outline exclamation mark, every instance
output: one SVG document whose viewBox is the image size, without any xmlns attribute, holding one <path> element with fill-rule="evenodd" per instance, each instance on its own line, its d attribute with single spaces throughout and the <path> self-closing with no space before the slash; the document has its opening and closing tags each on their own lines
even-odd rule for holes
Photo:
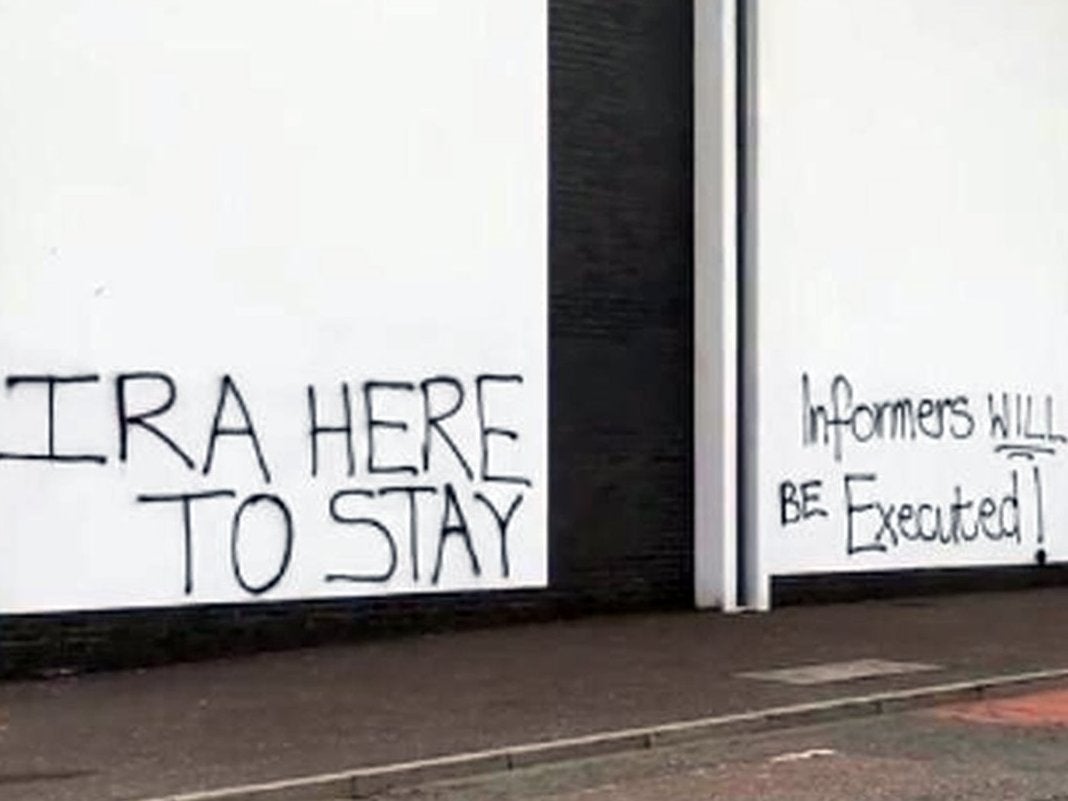
<svg viewBox="0 0 1068 801">
<path fill-rule="evenodd" d="M 1032 468 L 1035 487 L 1036 501 L 1037 540 L 1038 548 L 1035 555 L 1036 561 L 1039 565 L 1045 565 L 1047 556 L 1044 546 L 1044 523 L 1042 489 L 1040 471 L 1036 464 Z"/>
</svg>

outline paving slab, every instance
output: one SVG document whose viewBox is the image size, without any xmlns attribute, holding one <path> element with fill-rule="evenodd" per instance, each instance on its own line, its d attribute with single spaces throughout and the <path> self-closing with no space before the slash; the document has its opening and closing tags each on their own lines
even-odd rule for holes
<svg viewBox="0 0 1068 801">
<path fill-rule="evenodd" d="M 7 801 L 43 801 L 141 799 L 523 744 L 993 676 L 1068 667 L 1068 587 L 1034 590 L 790 608 L 763 615 L 684 612 L 608 617 L 411 637 L 153 669 L 0 685 L 0 794 Z M 742 674 L 858 660 L 937 665 L 937 670 L 882 674 L 806 685 L 756 680 Z"/>
</svg>

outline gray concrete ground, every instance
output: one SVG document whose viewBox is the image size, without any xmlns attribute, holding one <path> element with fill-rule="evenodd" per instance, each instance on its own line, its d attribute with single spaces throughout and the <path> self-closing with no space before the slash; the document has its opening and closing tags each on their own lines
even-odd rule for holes
<svg viewBox="0 0 1068 801">
<path fill-rule="evenodd" d="M 987 676 L 1068 666 L 1068 589 L 1053 589 L 781 609 L 769 615 L 665 614 L 613 617 L 406 638 L 132 672 L 0 685 L 0 796 L 7 801 L 51 801 L 142 798 L 270 780 L 851 695 Z M 741 677 L 746 672 L 864 657 L 938 664 L 941 670 L 807 686 L 796 686 Z"/>
</svg>

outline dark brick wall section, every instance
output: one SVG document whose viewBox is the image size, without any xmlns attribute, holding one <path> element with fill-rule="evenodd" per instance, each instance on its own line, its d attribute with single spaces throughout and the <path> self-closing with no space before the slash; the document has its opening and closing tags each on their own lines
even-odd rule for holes
<svg viewBox="0 0 1068 801">
<path fill-rule="evenodd" d="M 686 606 L 692 599 L 692 154 L 692 0 L 550 0 L 550 586 L 549 590 L 9 617 L 0 619 L 0 676 L 150 664 L 392 634 L 540 619 L 600 611 Z"/>
<path fill-rule="evenodd" d="M 955 593 L 968 593 L 1017 590 L 1068 585 L 1068 565 L 1040 565 L 992 566 L 914 569 L 844 573 L 828 573 L 772 577 L 772 607 L 801 604 L 854 602 L 881 599 L 909 599 L 901 603 L 919 606 L 929 604 L 923 597 Z"/>
<path fill-rule="evenodd" d="M 554 586 L 561 591 L 610 598 L 626 593 L 658 602 L 687 603 L 692 596 L 692 132 L 692 3 L 661 0 L 557 0 L 550 3 L 551 125 L 551 498 L 553 531 L 550 568 Z"/>
</svg>

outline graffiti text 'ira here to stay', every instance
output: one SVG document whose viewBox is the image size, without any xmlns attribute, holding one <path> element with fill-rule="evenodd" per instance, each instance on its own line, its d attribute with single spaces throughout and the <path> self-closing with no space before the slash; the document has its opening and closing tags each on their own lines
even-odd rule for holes
<svg viewBox="0 0 1068 801">
<path fill-rule="evenodd" d="M 221 375 L 207 401 L 201 390 L 196 427 L 179 423 L 174 411 L 182 399 L 177 380 L 164 371 L 137 371 L 105 377 L 95 374 L 23 374 L 6 376 L 3 417 L 21 424 L 3 429 L 5 435 L 17 435 L 20 443 L 0 442 L 0 466 L 36 465 L 99 470 L 117 464 L 123 481 L 138 480 L 139 468 L 164 466 L 174 485 L 160 488 L 158 469 L 151 488 L 137 487 L 133 500 L 139 507 L 167 509 L 183 542 L 184 562 L 179 579 L 187 596 L 195 592 L 194 545 L 200 535 L 194 511 L 226 501 L 232 579 L 248 595 L 259 596 L 285 583 L 302 528 L 333 528 L 360 537 L 366 564 L 337 566 L 320 577 L 329 584 L 385 584 L 397 579 L 411 586 L 437 586 L 447 571 L 463 570 L 469 580 L 491 572 L 502 580 L 510 578 L 509 536 L 524 513 L 524 499 L 535 482 L 523 469 L 525 437 L 512 417 L 523 399 L 524 380 L 521 374 L 486 373 L 465 377 L 438 375 L 410 380 L 372 380 L 286 387 L 285 418 L 273 417 L 268 427 L 257 413 L 259 399 L 231 375 Z M 111 453 L 74 448 L 68 443 L 85 435 L 86 421 L 107 419 L 98 414 L 84 415 L 86 404 L 106 404 L 113 422 Z M 272 542 L 271 569 L 252 576 L 242 555 L 257 540 Z M 311 496 L 318 511 L 315 521 L 297 521 L 293 510 L 306 507 Z M 289 444 L 279 455 L 269 446 L 282 438 Z M 240 492 L 232 486 L 251 482 L 257 489 Z M 295 505 L 285 492 L 298 493 L 304 502 Z M 225 487 L 215 475 L 225 463 Z"/>
</svg>

